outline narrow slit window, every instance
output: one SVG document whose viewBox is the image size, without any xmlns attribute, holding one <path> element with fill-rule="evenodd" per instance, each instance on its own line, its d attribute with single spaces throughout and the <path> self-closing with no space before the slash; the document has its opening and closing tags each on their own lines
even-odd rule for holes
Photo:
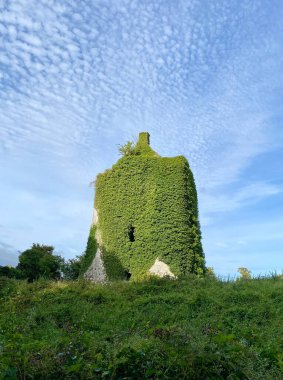
<svg viewBox="0 0 283 380">
<path fill-rule="evenodd" d="M 130 242 L 134 242 L 135 240 L 135 227 L 131 225 L 130 225 L 128 229 L 128 234 L 129 240 Z"/>
<path fill-rule="evenodd" d="M 124 279 L 127 281 L 129 281 L 131 277 L 131 273 L 126 269 L 124 271 Z"/>
</svg>

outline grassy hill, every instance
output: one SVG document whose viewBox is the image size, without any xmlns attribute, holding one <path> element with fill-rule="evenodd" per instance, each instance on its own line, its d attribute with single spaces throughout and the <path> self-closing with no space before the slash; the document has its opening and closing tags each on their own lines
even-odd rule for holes
<svg viewBox="0 0 283 380">
<path fill-rule="evenodd" d="M 283 303 L 283 280 L 275 276 L 271 278 L 224 282 L 209 278 L 189 277 L 177 280 L 153 279 L 141 283 L 119 282 L 103 286 L 96 285 L 86 282 L 54 282 L 41 280 L 31 284 L 4 278 L 0 278 L 0 379 L 197 379 L 201 380 L 208 379 L 283 379 L 282 329 Z"/>
</svg>

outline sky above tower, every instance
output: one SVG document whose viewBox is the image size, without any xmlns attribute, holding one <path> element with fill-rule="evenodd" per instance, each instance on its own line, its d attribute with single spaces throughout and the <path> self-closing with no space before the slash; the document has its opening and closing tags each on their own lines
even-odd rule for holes
<svg viewBox="0 0 283 380">
<path fill-rule="evenodd" d="M 79 0 L 0 0 L 0 265 L 16 265 L 18 254 L 34 243 L 55 245 L 56 252 L 70 259 L 84 252 L 92 216 L 93 188 L 88 185 L 98 173 L 110 167 L 118 158 L 118 145 L 136 138 L 141 130 L 150 132 L 152 148 L 163 156 L 187 156 L 194 174 L 198 191 L 200 219 L 207 263 L 220 275 L 234 275 L 239 267 L 247 267 L 255 274 L 266 274 L 283 268 L 283 62 L 283 4 L 281 0 L 212 1 L 208 0 Z"/>
</svg>

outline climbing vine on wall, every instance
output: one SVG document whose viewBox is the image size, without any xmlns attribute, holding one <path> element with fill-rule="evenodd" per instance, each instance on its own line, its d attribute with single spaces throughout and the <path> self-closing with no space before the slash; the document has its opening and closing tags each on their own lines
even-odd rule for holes
<svg viewBox="0 0 283 380">
<path fill-rule="evenodd" d="M 140 138 L 135 147 L 135 154 L 122 157 L 112 168 L 99 175 L 96 180 L 96 188 L 95 205 L 99 217 L 97 226 L 102 239 L 102 249 L 107 275 L 110 279 L 123 278 L 125 272 L 130 272 L 133 279 L 144 278 L 157 258 L 169 265 L 172 272 L 176 275 L 191 273 L 202 274 L 205 270 L 205 263 L 201 240 L 201 235 L 198 217 L 197 194 L 193 176 L 187 160 L 182 156 L 171 158 L 164 158 L 157 155 L 149 146 L 149 134 L 141 133 Z M 90 259 L 93 255 L 93 248 L 95 244 L 91 239 L 88 243 L 87 252 L 86 263 L 90 264 Z M 94 236 L 94 228 L 89 236 Z"/>
<path fill-rule="evenodd" d="M 95 257 L 96 252 L 98 247 L 95 235 L 96 235 L 96 227 L 97 226 L 93 225 L 90 230 L 90 231 L 86 248 L 85 252 L 81 259 L 80 277 L 84 276 L 83 275 L 87 270 Z"/>
</svg>

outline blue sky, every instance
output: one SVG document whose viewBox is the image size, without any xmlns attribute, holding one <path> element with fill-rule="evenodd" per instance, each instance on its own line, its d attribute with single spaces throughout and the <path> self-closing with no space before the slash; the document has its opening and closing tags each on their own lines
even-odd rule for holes
<svg viewBox="0 0 283 380">
<path fill-rule="evenodd" d="M 194 173 L 199 196 L 200 219 L 207 262 L 219 275 L 235 274 L 239 266 L 248 267 L 255 275 L 283 269 L 283 22 L 283 4 L 281 0 L 219 0 L 215 1 L 197 0 L 72 0 L 0 0 L 0 265 L 16 265 L 19 251 L 25 250 L 34 242 L 54 245 L 57 252 L 70 259 L 84 251 L 92 215 L 93 189 L 88 185 L 98 173 L 110 167 L 118 158 L 117 145 L 133 139 L 142 131 L 150 131 L 152 148 L 164 156 L 186 155 Z"/>
</svg>

